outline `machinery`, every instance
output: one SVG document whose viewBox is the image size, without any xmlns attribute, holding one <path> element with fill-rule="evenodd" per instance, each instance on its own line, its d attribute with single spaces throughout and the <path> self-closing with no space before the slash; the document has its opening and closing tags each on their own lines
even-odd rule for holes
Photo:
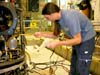
<svg viewBox="0 0 100 75">
<path fill-rule="evenodd" d="M 23 33 L 23 29 L 21 21 L 22 17 L 21 19 L 21 10 L 18 9 L 20 8 L 16 8 L 13 3 L 10 2 L 0 1 L 0 75 L 19 75 L 19 72 L 21 75 L 25 75 L 24 71 L 20 72 L 19 71 L 21 70 L 25 70 L 25 62 L 24 58 L 25 58 L 24 50 L 25 50 L 23 39 L 23 35 L 18 35 Z M 20 17 L 17 16 L 19 15 Z"/>
</svg>

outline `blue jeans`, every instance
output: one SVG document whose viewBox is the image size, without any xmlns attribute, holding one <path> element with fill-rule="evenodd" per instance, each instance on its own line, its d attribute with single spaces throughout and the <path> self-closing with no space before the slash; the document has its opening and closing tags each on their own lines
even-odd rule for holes
<svg viewBox="0 0 100 75">
<path fill-rule="evenodd" d="M 89 71 L 92 58 L 93 53 L 95 46 L 95 39 L 93 36 L 93 38 L 82 43 L 78 45 L 73 46 L 72 53 L 71 63 L 70 70 L 70 75 L 89 75 Z"/>
</svg>

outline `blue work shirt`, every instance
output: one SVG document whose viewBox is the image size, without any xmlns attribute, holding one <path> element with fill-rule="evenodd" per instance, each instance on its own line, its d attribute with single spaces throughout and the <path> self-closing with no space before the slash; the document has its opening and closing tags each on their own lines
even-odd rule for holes
<svg viewBox="0 0 100 75">
<path fill-rule="evenodd" d="M 72 39 L 73 37 L 73 36 L 80 32 L 81 33 L 82 41 L 83 42 L 90 39 L 96 35 L 95 31 L 94 31 L 92 23 L 85 15 L 80 12 L 76 10 L 61 10 L 61 20 L 60 18 L 59 22 L 61 26 L 61 28 L 65 33 L 65 34 L 69 35 Z"/>
</svg>

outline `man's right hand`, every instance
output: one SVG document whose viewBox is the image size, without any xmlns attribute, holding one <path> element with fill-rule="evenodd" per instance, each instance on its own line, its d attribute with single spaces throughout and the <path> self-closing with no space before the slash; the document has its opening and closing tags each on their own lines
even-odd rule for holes
<svg viewBox="0 0 100 75">
<path fill-rule="evenodd" d="M 36 32 L 35 31 L 34 36 L 38 38 L 42 37 L 42 32 Z"/>
</svg>

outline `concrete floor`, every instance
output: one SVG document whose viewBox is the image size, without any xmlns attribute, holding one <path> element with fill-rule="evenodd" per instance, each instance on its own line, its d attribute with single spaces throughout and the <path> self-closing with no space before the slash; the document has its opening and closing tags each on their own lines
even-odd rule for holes
<svg viewBox="0 0 100 75">
<path fill-rule="evenodd" d="M 31 68 L 32 70 L 31 69 L 32 73 L 30 72 L 29 71 L 29 75 L 68 75 L 68 73 L 70 69 L 69 67 L 70 63 L 71 62 L 69 62 L 63 58 L 56 54 L 44 47 L 44 42 L 46 41 L 43 41 L 43 42 L 40 46 L 34 45 L 31 44 L 26 46 L 26 61 L 30 70 Z M 32 40 L 33 36 L 32 37 L 28 36 L 27 38 L 26 36 L 27 40 Z M 32 62 L 32 64 L 29 63 Z"/>
</svg>

